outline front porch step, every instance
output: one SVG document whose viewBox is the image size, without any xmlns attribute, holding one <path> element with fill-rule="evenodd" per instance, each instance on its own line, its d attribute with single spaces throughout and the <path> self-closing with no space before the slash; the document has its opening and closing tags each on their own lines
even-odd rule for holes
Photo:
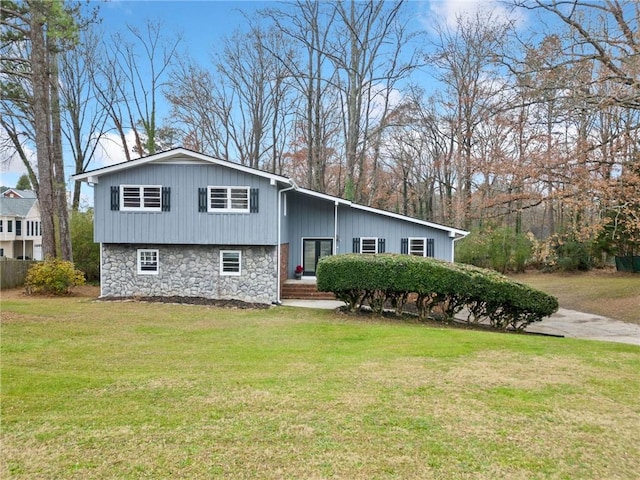
<svg viewBox="0 0 640 480">
<path fill-rule="evenodd" d="M 335 296 L 331 293 L 327 292 L 318 292 L 315 281 L 297 280 L 286 280 L 282 286 L 281 299 L 307 299 L 330 300 L 334 300 Z"/>
</svg>

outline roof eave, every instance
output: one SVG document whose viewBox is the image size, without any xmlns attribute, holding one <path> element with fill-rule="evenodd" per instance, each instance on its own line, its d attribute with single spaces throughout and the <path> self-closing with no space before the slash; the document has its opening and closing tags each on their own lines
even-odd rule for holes
<svg viewBox="0 0 640 480">
<path fill-rule="evenodd" d="M 98 183 L 100 176 L 136 167 L 150 163 L 160 162 L 170 160 L 174 158 L 186 157 L 206 163 L 223 166 L 247 173 L 249 173 L 278 182 L 290 184 L 290 180 L 285 177 L 216 158 L 196 152 L 182 148 L 178 148 L 129 161 L 120 163 L 83 173 L 74 175 L 71 178 L 76 181 L 85 181 L 89 183 Z"/>
</svg>

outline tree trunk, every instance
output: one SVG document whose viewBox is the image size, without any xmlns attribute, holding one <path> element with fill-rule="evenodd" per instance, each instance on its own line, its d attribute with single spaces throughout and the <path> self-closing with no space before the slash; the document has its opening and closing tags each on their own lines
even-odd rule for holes
<svg viewBox="0 0 640 480">
<path fill-rule="evenodd" d="M 50 84 L 45 40 L 42 17 L 36 11 L 35 7 L 30 19 L 31 58 L 33 85 L 33 100 L 36 152 L 38 169 L 39 184 L 38 197 L 41 215 L 42 237 L 42 251 L 44 258 L 57 256 L 55 237 L 53 181 L 50 151 L 50 103 L 49 90 Z"/>
<path fill-rule="evenodd" d="M 60 248 L 62 260 L 73 261 L 70 233 L 67 200 L 67 194 L 62 147 L 60 107 L 60 100 L 58 84 L 58 67 L 57 63 L 58 59 L 54 48 L 49 48 L 50 82 L 51 122 L 51 147 L 50 151 L 53 170 L 54 201 L 55 209 L 57 213 Z"/>
</svg>

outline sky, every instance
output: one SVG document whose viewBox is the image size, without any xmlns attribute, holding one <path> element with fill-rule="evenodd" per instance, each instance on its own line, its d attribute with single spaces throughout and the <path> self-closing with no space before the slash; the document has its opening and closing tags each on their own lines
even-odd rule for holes
<svg viewBox="0 0 640 480">
<path fill-rule="evenodd" d="M 167 35 L 182 34 L 181 46 L 179 50 L 181 55 L 187 54 L 203 66 L 209 64 L 210 53 L 223 38 L 230 35 L 237 29 L 245 28 L 248 23 L 246 15 L 250 18 L 255 15 L 257 10 L 270 6 L 278 7 L 280 3 L 275 1 L 213 0 L 187 0 L 183 1 L 169 0 L 92 0 L 88 5 L 98 8 L 98 17 L 101 18 L 100 28 L 105 36 L 125 31 L 128 25 L 143 29 L 147 20 L 158 21 L 162 24 Z M 429 30 L 434 20 L 451 24 L 455 21 L 456 15 L 462 13 L 472 13 L 491 6 L 496 9 L 498 14 L 506 14 L 498 0 L 409 0 L 407 6 L 415 30 Z M 26 171 L 18 158 L 10 162 L 4 161 L 0 162 L 0 184 L 14 187 L 19 177 Z M 119 146 L 112 142 L 106 142 L 98 158 L 94 162 L 92 169 L 108 163 L 124 162 L 124 156 Z M 69 178 L 72 172 L 72 167 L 67 165 L 65 174 Z M 70 159 L 70 154 L 66 152 L 66 157 Z"/>
</svg>

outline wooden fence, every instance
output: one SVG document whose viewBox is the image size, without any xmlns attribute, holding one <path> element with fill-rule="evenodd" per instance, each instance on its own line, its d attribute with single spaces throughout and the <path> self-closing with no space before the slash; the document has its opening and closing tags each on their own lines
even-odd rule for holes
<svg viewBox="0 0 640 480">
<path fill-rule="evenodd" d="M 0 288 L 3 289 L 20 287 L 24 285 L 26 276 L 28 269 L 37 261 L 6 259 L 2 259 L 0 262 Z"/>
</svg>

